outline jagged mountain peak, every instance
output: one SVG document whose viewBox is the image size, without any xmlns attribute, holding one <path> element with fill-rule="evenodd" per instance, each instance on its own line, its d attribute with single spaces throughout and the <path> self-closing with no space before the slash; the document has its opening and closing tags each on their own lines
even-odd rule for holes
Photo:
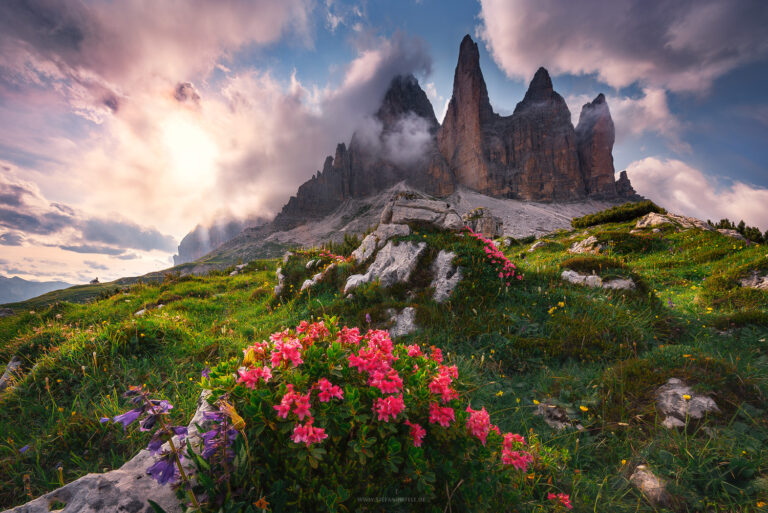
<svg viewBox="0 0 768 513">
<path fill-rule="evenodd" d="M 527 91 L 522 102 L 541 101 L 550 99 L 554 92 L 552 81 L 548 71 L 544 67 L 540 67 L 536 72 L 530 83 Z"/>
<path fill-rule="evenodd" d="M 409 75 L 398 75 L 393 78 L 378 110 L 375 115 L 383 124 L 385 131 L 391 129 L 401 117 L 411 112 L 427 120 L 433 129 L 437 129 L 438 123 L 432 105 L 424 91 L 420 86 L 418 80 L 410 73 Z"/>
</svg>

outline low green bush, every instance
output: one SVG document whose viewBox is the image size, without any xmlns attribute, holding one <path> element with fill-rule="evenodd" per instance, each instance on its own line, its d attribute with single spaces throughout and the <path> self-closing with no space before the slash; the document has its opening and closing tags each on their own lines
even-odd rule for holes
<svg viewBox="0 0 768 513">
<path fill-rule="evenodd" d="M 503 511 L 570 505 L 568 497 L 558 489 L 567 455 L 543 445 L 535 434 L 504 434 L 492 424 L 485 408 L 473 409 L 460 399 L 469 384 L 462 381 L 455 365 L 444 364 L 441 350 L 394 344 L 386 331 L 373 330 L 362 336 L 357 328 L 339 328 L 333 318 L 321 322 L 300 324 L 296 329 L 274 333 L 269 340 L 246 348 L 244 357 L 223 362 L 213 368 L 202 384 L 212 390 L 210 401 L 219 411 L 209 415 L 216 426 L 203 435 L 202 456 L 191 455 L 198 465 L 196 496 L 209 498 L 203 505 L 203 511 L 249 511 L 252 504 L 278 511 L 380 511 L 383 504 L 394 511 Z"/>
<path fill-rule="evenodd" d="M 640 202 L 630 202 L 591 214 L 572 219 L 571 224 L 575 230 L 606 223 L 629 221 L 645 215 L 652 212 L 664 214 L 666 210 L 658 206 L 651 201 L 644 201 Z"/>
</svg>

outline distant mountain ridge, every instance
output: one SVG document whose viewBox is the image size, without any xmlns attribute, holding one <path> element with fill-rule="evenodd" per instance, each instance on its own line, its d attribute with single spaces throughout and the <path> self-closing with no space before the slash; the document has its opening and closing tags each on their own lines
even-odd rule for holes
<svg viewBox="0 0 768 513">
<path fill-rule="evenodd" d="M 10 303 L 22 301 L 44 294 L 48 292 L 73 286 L 71 284 L 59 281 L 41 282 L 25 280 L 17 277 L 9 277 L 0 276 L 0 304 Z"/>
</svg>

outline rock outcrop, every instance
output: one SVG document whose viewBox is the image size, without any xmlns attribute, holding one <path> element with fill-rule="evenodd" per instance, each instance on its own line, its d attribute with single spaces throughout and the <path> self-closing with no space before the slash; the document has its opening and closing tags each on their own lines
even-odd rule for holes
<svg viewBox="0 0 768 513">
<path fill-rule="evenodd" d="M 744 277 L 739 280 L 740 287 L 752 288 L 760 290 L 768 290 L 768 274 L 764 270 L 762 274 L 759 270 L 754 270 Z"/>
<path fill-rule="evenodd" d="M 434 261 L 431 270 L 434 277 L 430 285 L 434 290 L 433 298 L 435 302 L 442 303 L 449 299 L 453 291 L 463 277 L 463 271 L 461 267 L 457 267 L 452 263 L 457 254 L 452 252 L 441 250 Z"/>
<path fill-rule="evenodd" d="M 479 207 L 462 216 L 463 223 L 477 233 L 480 233 L 487 238 L 492 239 L 499 237 L 503 234 L 503 221 L 499 218 L 491 213 L 489 209 L 483 207 Z"/>
<path fill-rule="evenodd" d="M 680 379 L 670 378 L 665 384 L 658 388 L 655 394 L 657 409 L 664 418 L 661 424 L 668 428 L 684 427 L 689 420 L 698 420 L 703 418 L 706 414 L 720 411 L 712 398 L 696 393 Z"/>
<path fill-rule="evenodd" d="M 409 281 L 412 273 L 415 269 L 419 259 L 426 249 L 426 243 L 403 242 L 397 245 L 390 241 L 377 253 L 374 261 L 370 266 L 365 274 L 357 274 L 349 277 L 345 285 L 344 294 L 348 294 L 358 286 L 362 284 L 378 280 L 382 287 L 389 287 L 397 283 L 405 283 Z"/>
<path fill-rule="evenodd" d="M 638 465 L 633 472 L 629 479 L 630 483 L 637 488 L 650 503 L 655 506 L 668 506 L 671 502 L 671 497 L 667 491 L 665 482 L 657 476 L 645 465 Z"/>
<path fill-rule="evenodd" d="M 380 217 L 380 223 L 389 224 L 413 225 L 440 230 L 460 230 L 464 225 L 462 219 L 450 204 L 413 192 L 395 194 L 391 201 L 386 205 Z"/>
<path fill-rule="evenodd" d="M 636 286 L 635 282 L 629 278 L 614 278 L 610 280 L 604 280 L 599 276 L 595 275 L 583 274 L 566 268 L 561 274 L 561 279 L 573 284 L 588 286 L 594 288 L 600 288 L 612 290 L 634 290 Z"/>
</svg>

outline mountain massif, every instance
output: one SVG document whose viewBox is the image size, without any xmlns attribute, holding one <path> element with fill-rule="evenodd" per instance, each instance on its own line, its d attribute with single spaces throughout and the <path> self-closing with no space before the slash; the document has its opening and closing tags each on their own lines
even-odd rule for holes
<svg viewBox="0 0 768 513">
<path fill-rule="evenodd" d="M 0 304 L 23 301 L 27 299 L 52 291 L 73 286 L 69 283 L 58 281 L 42 282 L 30 281 L 17 277 L 9 277 L 0 276 Z"/>
<path fill-rule="evenodd" d="M 275 224 L 284 228 L 296 225 L 304 220 L 333 211 L 345 199 L 363 197 L 383 190 L 401 181 L 435 196 L 445 196 L 462 187 L 490 196 L 540 202 L 565 202 L 589 199 L 612 199 L 633 198 L 635 194 L 624 172 L 616 182 L 612 153 L 615 131 L 608 106 L 602 93 L 583 107 L 578 124 L 574 128 L 566 101 L 554 90 L 548 71 L 542 67 L 536 72 L 522 101 L 518 103 L 512 115 L 503 117 L 493 111 L 480 67 L 478 45 L 467 35 L 461 42 L 454 78 L 453 93 L 442 125 L 438 124 L 429 100 L 413 76 L 396 76 L 374 117 L 382 126 L 379 144 L 366 144 L 356 132 L 348 146 L 339 143 L 335 156 L 327 158 L 321 171 L 302 185 L 277 216 Z M 404 122 L 412 123 L 418 118 L 434 137 L 424 143 L 421 154 L 416 158 L 398 161 L 395 155 L 387 154 L 387 138 L 401 128 Z"/>
<path fill-rule="evenodd" d="M 535 74 L 524 97 L 510 116 L 501 116 L 493 111 L 480 65 L 478 45 L 467 35 L 461 42 L 455 71 L 452 96 L 441 126 L 427 96 L 414 76 L 395 76 L 378 108 L 364 128 L 356 131 L 348 144 L 338 143 L 335 154 L 326 158 L 321 170 L 299 187 L 272 222 L 248 228 L 236 237 L 237 225 L 211 231 L 199 226 L 182 241 L 175 263 L 191 262 L 213 249 L 215 259 L 233 252 L 251 257 L 273 255 L 289 243 L 317 244 L 315 231 L 328 235 L 331 226 L 358 230 L 360 223 L 348 223 L 351 218 L 362 218 L 357 210 L 369 208 L 376 200 L 371 198 L 389 191 L 398 184 L 451 201 L 474 194 L 479 198 L 507 200 L 509 204 L 495 211 L 502 218 L 507 210 L 518 212 L 530 210 L 525 204 L 551 218 L 541 223 L 525 221 L 523 233 L 510 226 L 504 229 L 512 236 L 540 234 L 543 227 L 553 229 L 563 223 L 567 224 L 570 217 L 534 206 L 542 203 L 571 204 L 576 208 L 564 207 L 570 214 L 583 215 L 616 203 L 638 198 L 624 171 L 616 181 L 612 153 L 615 136 L 614 124 L 603 93 L 583 106 L 577 126 L 572 125 L 570 112 L 563 98 L 555 91 L 547 70 L 541 67 Z M 305 228 L 325 218 L 332 220 L 315 229 Z M 264 251 L 252 249 L 253 244 L 264 246 Z"/>
</svg>

